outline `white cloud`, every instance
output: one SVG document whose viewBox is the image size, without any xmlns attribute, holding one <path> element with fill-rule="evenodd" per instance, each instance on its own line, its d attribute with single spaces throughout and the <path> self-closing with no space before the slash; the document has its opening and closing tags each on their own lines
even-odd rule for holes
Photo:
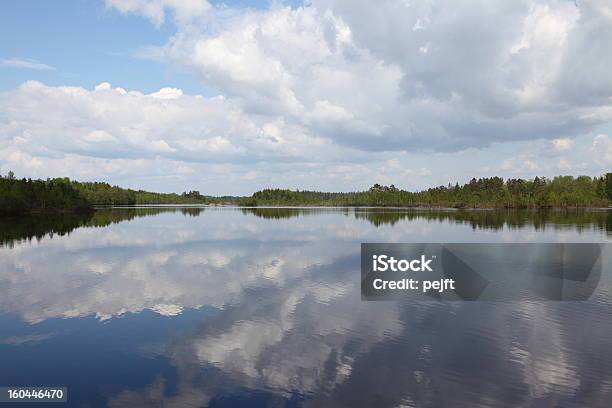
<svg viewBox="0 0 612 408">
<path fill-rule="evenodd" d="M 554 150 L 558 152 L 565 152 L 570 150 L 574 142 L 572 139 L 568 138 L 561 138 L 557 139 L 554 139 L 550 141 L 550 143 L 553 149 Z"/>
<path fill-rule="evenodd" d="M 192 19 L 203 16 L 211 7 L 207 0 L 105 0 L 106 6 L 110 8 L 115 8 L 123 13 L 133 13 L 141 15 L 151 20 L 157 27 L 164 23 L 167 13 L 169 12 L 174 15 L 175 21 L 180 24 L 188 24 Z"/>
<path fill-rule="evenodd" d="M 612 139 L 608 135 L 602 134 L 598 134 L 593 140 L 592 147 L 592 151 L 595 157 L 595 160 L 600 163 L 607 166 L 612 166 Z"/>
<path fill-rule="evenodd" d="M 151 159 L 160 156 L 170 159 L 204 163 L 212 161 L 231 162 L 270 160 L 301 161 L 313 156 L 324 157 L 330 142 L 312 135 L 300 126 L 268 118 L 245 115 L 237 104 L 220 97 L 208 98 L 186 95 L 179 89 L 167 88 L 148 94 L 111 87 L 108 83 L 99 84 L 93 91 L 78 87 L 52 87 L 30 80 L 16 90 L 0 93 L 0 127 L 3 141 L 27 154 L 50 156 L 71 153 L 91 157 L 132 159 L 136 158 Z"/>
<path fill-rule="evenodd" d="M 195 171 L 193 167 L 186 165 L 178 165 L 176 168 L 176 172 L 182 174 L 191 174 L 195 173 Z"/>
<path fill-rule="evenodd" d="M 97 143 L 106 142 L 118 142 L 117 138 L 116 138 L 107 132 L 103 130 L 96 130 L 89 133 L 81 139 L 84 141 L 89 142 Z"/>
<path fill-rule="evenodd" d="M 113 87 L 106 82 L 90 90 L 79 87 L 54 87 L 30 80 L 16 90 L 0 92 L 0 174 L 12 169 L 18 176 L 43 177 L 66 176 L 81 180 L 105 180 L 127 186 L 165 191 L 199 190 L 207 194 L 249 194 L 261 188 L 272 187 L 327 190 L 362 190 L 375 183 L 394 184 L 400 188 L 417 189 L 443 184 L 467 181 L 474 176 L 473 169 L 478 167 L 486 175 L 518 176 L 553 175 L 560 170 L 599 175 L 609 167 L 610 159 L 605 156 L 607 136 L 581 137 L 574 142 L 564 139 L 549 141 L 518 143 L 511 153 L 502 143 L 484 150 L 471 149 L 458 153 L 424 154 L 392 151 L 379 153 L 348 146 L 325 137 L 305 123 L 297 123 L 282 117 L 250 113 L 234 98 L 194 96 L 169 88 L 147 94 Z M 309 120 L 342 121 L 349 113 L 322 102 Z M 592 165 L 584 165 L 583 155 L 592 150 L 594 159 Z M 565 160 L 559 165 L 558 156 L 548 154 L 556 145 Z"/>
<path fill-rule="evenodd" d="M 55 68 L 46 64 L 40 62 L 34 59 L 24 58 L 10 58 L 6 59 L 0 59 L 0 66 L 14 68 L 20 68 L 40 70 L 55 70 Z"/>
<path fill-rule="evenodd" d="M 0 171 L 15 170 L 47 176 L 39 169 L 68 173 L 77 178 L 100 176 L 100 169 L 107 169 L 109 178 L 122 181 L 132 173 L 131 184 L 145 183 L 142 177 L 157 177 L 168 189 L 179 181 L 204 191 L 200 180 L 215 180 L 214 189 L 241 185 L 237 193 L 272 185 L 293 188 L 342 189 L 367 188 L 367 183 L 387 180 L 407 189 L 470 179 L 474 168 L 493 170 L 505 175 L 557 171 L 561 155 L 567 169 L 578 169 L 578 152 L 589 155 L 593 131 L 612 120 L 612 55 L 607 51 L 612 39 L 612 17 L 606 1 L 572 3 L 567 1 L 527 2 L 440 0 L 429 2 L 390 1 L 378 3 L 337 0 L 316 0 L 303 7 L 291 8 L 277 3 L 266 9 L 238 8 L 193 0 L 106 0 L 108 8 L 145 17 L 158 26 L 172 20 L 176 32 L 160 47 L 146 46 L 148 56 L 196 75 L 208 89 L 215 89 L 219 96 L 201 97 L 170 86 L 148 94 L 102 83 L 92 89 L 27 82 L 18 89 L 0 93 Z M 584 169 L 597 173 L 609 162 L 600 152 L 595 165 Z M 398 160 L 397 170 L 384 165 L 390 159 Z"/>
<path fill-rule="evenodd" d="M 522 156 L 520 157 L 508 158 L 504 160 L 500 165 L 492 169 L 489 167 L 483 167 L 479 169 L 480 171 L 489 172 L 492 170 L 497 174 L 500 172 L 507 174 L 514 175 L 520 175 L 528 177 L 532 176 L 536 172 L 541 170 L 540 166 L 532 159 Z"/>
<path fill-rule="evenodd" d="M 14 151 L 7 155 L 9 156 L 6 159 L 9 164 L 16 167 L 23 168 L 31 170 L 32 169 L 41 168 L 43 164 L 42 161 L 37 158 L 22 152 L 18 151 Z"/>
<path fill-rule="evenodd" d="M 560 158 L 558 163 L 557 166 L 558 169 L 564 171 L 570 170 L 572 169 L 572 165 L 568 162 L 568 160 L 564 158 Z"/>
<path fill-rule="evenodd" d="M 426 3 L 386 2 L 382 4 L 349 2 L 338 0 L 321 0 L 299 8 L 275 7 L 265 10 L 209 8 L 205 17 L 184 23 L 177 22 L 177 33 L 155 53 L 162 60 L 192 69 L 207 84 L 213 85 L 251 114 L 264 114 L 301 126 L 336 143 L 366 150 L 389 151 L 454 151 L 470 147 L 483 147 L 495 142 L 539 138 L 552 138 L 561 133 L 572 137 L 612 118 L 611 102 L 612 82 L 598 67 L 612 65 L 608 58 L 601 59 L 601 53 L 585 53 L 585 49 L 602 49 L 612 38 L 612 27 L 600 1 L 578 7 L 571 2 L 553 1 L 549 3 L 508 2 L 461 2 L 446 6 L 447 0 Z M 580 83 L 589 88 L 598 83 L 597 93 L 580 92 Z M 119 5 L 121 11 L 132 11 Z"/>
</svg>

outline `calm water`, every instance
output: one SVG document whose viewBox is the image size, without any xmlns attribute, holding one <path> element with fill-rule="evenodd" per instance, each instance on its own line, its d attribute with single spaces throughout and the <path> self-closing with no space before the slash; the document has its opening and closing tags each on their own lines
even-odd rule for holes
<svg viewBox="0 0 612 408">
<path fill-rule="evenodd" d="M 373 407 L 610 407 L 612 403 L 612 271 L 604 269 L 598 289 L 588 302 L 362 302 L 360 296 L 359 243 L 364 242 L 609 242 L 612 235 L 612 211 L 531 213 L 329 209 L 104 209 L 89 217 L 0 218 L 0 385 L 64 385 L 69 387 L 69 405 L 80 407 L 320 406 Z"/>
</svg>

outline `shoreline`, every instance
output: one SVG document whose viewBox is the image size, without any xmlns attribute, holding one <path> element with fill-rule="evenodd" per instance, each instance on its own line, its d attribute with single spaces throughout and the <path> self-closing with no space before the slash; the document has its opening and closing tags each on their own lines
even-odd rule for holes
<svg viewBox="0 0 612 408">
<path fill-rule="evenodd" d="M 612 210 L 612 206 L 607 207 L 589 206 L 553 207 L 461 207 L 439 206 L 382 206 L 340 205 L 336 206 L 332 205 L 298 205 L 294 206 L 288 205 L 270 205 L 252 206 L 246 205 L 242 206 L 238 205 L 203 205 L 207 207 L 226 207 L 262 209 L 268 208 L 270 209 L 279 208 L 293 209 L 326 208 L 330 209 L 337 208 L 373 209 L 430 210 L 475 211 L 527 211 L 525 210 L 534 211 L 569 210 Z"/>
<path fill-rule="evenodd" d="M 305 210 L 312 209 L 352 209 L 357 210 L 361 209 L 366 210 L 404 210 L 427 211 L 431 210 L 446 211 L 466 211 L 470 212 L 475 211 L 498 211 L 502 212 L 519 211 L 539 212 L 554 211 L 607 211 L 612 210 L 612 206 L 608 207 L 548 207 L 544 208 L 532 207 L 521 208 L 519 207 L 465 207 L 461 208 L 442 206 L 344 206 L 322 205 L 280 205 L 246 206 L 227 204 L 138 204 L 134 205 L 115 205 L 93 206 L 92 208 L 80 209 L 34 209 L 10 212 L 4 212 L 0 211 L 0 217 L 31 216 L 56 215 L 85 215 L 92 214 L 98 211 L 108 209 L 128 209 L 151 208 L 225 208 L 248 209 L 301 209 Z"/>
</svg>

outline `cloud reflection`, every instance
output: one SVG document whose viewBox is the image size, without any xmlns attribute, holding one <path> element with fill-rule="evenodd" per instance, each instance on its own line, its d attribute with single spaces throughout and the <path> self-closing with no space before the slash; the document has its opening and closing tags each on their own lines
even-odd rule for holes
<svg viewBox="0 0 612 408">
<path fill-rule="evenodd" d="M 31 324 L 51 318 L 96 315 L 100 320 L 149 309 L 167 317 L 212 304 L 218 312 L 198 320 L 186 332 L 155 349 L 176 369 L 176 378 L 160 377 L 145 387 L 115 393 L 109 403 L 110 407 L 231 405 L 231 396 L 260 394 L 264 405 L 286 405 L 289 400 L 312 406 L 445 406 L 466 407 L 551 405 L 578 402 L 585 406 L 604 407 L 611 397 L 612 358 L 607 355 L 612 324 L 607 317 L 609 304 L 598 300 L 587 303 L 445 303 L 361 302 L 359 286 L 359 241 L 452 241 L 468 235 L 479 241 L 519 239 L 527 233 L 535 233 L 535 240 L 549 240 L 556 230 L 536 229 L 533 224 L 517 228 L 502 226 L 502 234 L 495 235 L 457 220 L 417 217 L 379 224 L 334 211 L 272 219 L 234 210 L 204 211 L 197 217 L 186 218 L 177 213 L 165 213 L 96 229 L 76 229 L 69 235 L 0 249 L 0 310 L 19 314 Z M 607 230 L 565 226 L 563 240 L 602 240 Z"/>
</svg>

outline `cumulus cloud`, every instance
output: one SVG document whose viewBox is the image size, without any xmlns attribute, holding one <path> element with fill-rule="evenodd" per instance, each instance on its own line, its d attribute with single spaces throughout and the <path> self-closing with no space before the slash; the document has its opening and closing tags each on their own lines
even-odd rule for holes
<svg viewBox="0 0 612 408">
<path fill-rule="evenodd" d="M 262 159 L 288 161 L 304 160 L 310 155 L 321 157 L 331 142 L 311 134 L 301 126 L 273 118 L 246 115 L 235 103 L 223 97 L 204 98 L 200 96 L 185 95 L 180 89 L 166 88 L 149 94 L 112 87 L 107 83 L 100 84 L 93 90 L 77 87 L 51 87 L 35 81 L 28 81 L 17 90 L 0 93 L 0 105 L 3 111 L 0 115 L 1 142 L 20 149 L 21 154 L 49 156 L 70 153 L 92 157 L 132 159 L 136 158 L 149 159 L 157 157 L 196 162 L 242 162 Z"/>
<path fill-rule="evenodd" d="M 293 188 L 344 189 L 366 188 L 368 183 L 385 182 L 408 188 L 421 188 L 434 184 L 470 180 L 474 168 L 500 171 L 502 175 L 524 176 L 556 167 L 577 169 L 582 161 L 573 152 L 589 153 L 593 134 L 612 119 L 612 54 L 606 51 L 612 40 L 612 8 L 604 1 L 581 2 L 557 1 L 505 1 L 359 2 L 343 0 L 315 0 L 301 7 L 238 8 L 195 0 L 106 0 L 107 9 L 146 18 L 155 25 L 172 24 L 174 32 L 162 46 L 144 45 L 145 55 L 194 75 L 217 96 L 202 97 L 174 87 L 162 87 L 158 92 L 146 93 L 115 87 L 105 82 L 91 89 L 26 82 L 20 88 L 0 93 L 0 171 L 11 169 L 34 175 L 43 168 L 76 177 L 100 176 L 100 169 L 106 169 L 108 179 L 122 181 L 132 173 L 157 177 L 158 182 L 130 179 L 138 187 L 159 188 L 162 177 L 180 177 L 162 185 L 173 190 L 177 180 L 203 190 L 211 187 L 215 193 L 246 193 L 271 185 Z M 605 154 L 586 170 L 598 173 L 606 166 Z M 525 150 L 535 146 L 535 154 L 512 150 L 521 143 Z M 207 174 L 205 186 L 202 177 L 193 185 L 197 174 Z M 228 181 L 236 182 L 234 191 L 227 191 Z M 207 182 L 223 175 L 225 181 Z M 518 157 L 511 166 L 503 161 Z M 464 166 L 456 156 L 470 162 Z"/>
<path fill-rule="evenodd" d="M 612 79 L 599 68 L 612 65 L 604 49 L 612 38 L 609 8 L 603 1 L 577 5 L 571 2 L 557 1 L 534 4 L 530 2 L 464 2 L 449 4 L 443 0 L 424 4 L 400 2 L 358 3 L 339 0 L 321 0 L 304 7 L 236 11 L 229 14 L 226 9 L 211 9 L 205 21 L 215 20 L 214 29 L 204 23 L 177 24 L 177 32 L 159 52 L 166 61 L 192 69 L 200 78 L 240 104 L 248 113 L 270 115 L 300 125 L 339 144 L 368 150 L 453 151 L 471 147 L 485 147 L 494 142 L 556 137 L 560 134 L 574 136 L 612 118 Z"/>
</svg>

